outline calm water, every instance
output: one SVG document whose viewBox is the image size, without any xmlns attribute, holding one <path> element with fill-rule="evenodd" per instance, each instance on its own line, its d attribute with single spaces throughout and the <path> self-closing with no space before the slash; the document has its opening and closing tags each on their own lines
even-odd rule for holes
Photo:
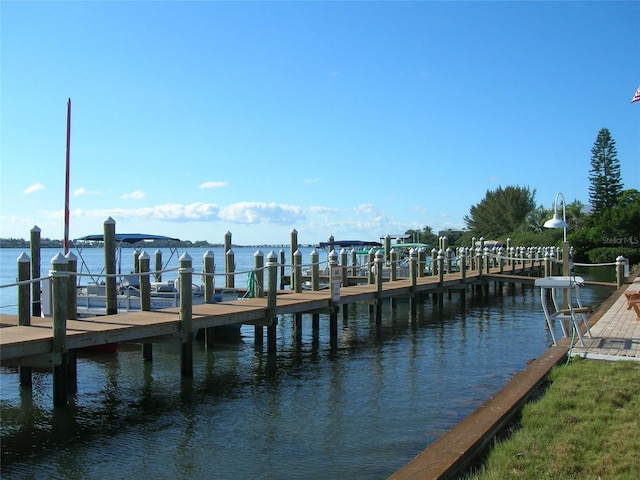
<svg viewBox="0 0 640 480">
<path fill-rule="evenodd" d="M 254 347 L 252 327 L 242 327 L 242 340 L 206 350 L 200 343 L 194 354 L 194 378 L 181 378 L 179 345 L 154 345 L 154 362 L 145 364 L 136 345 L 123 345 L 115 355 L 83 354 L 78 361 L 78 389 L 67 408 L 52 411 L 51 374 L 36 371 L 32 390 L 20 389 L 15 371 L 5 368 L 0 371 L 1 441 L 2 479 L 61 478 L 69 479 L 136 478 L 182 479 L 197 478 L 326 479 L 330 478 L 385 479 L 506 384 L 510 376 L 526 367 L 526 361 L 540 355 L 551 342 L 540 307 L 538 289 L 517 287 L 513 293 L 493 294 L 481 301 L 468 298 L 466 310 L 461 307 L 457 293 L 445 298 L 441 309 L 430 300 L 420 307 L 415 318 L 410 317 L 407 303 L 402 301 L 393 309 L 385 303 L 382 324 L 378 328 L 366 305 L 357 305 L 346 324 L 341 317 L 338 343 L 330 347 L 327 316 L 322 316 L 320 332 L 312 332 L 310 317 L 304 315 L 302 332 L 295 332 L 291 316 L 279 318 L 277 355 L 270 356 Z M 2 284 L 15 279 L 16 250 L 2 250 Z M 237 270 L 253 265 L 254 249 L 237 249 L 236 258 Z M 586 304 L 600 302 L 611 289 L 584 289 Z M 197 269 L 203 251 L 190 251 Z M 44 272 L 51 256 L 43 253 Z M 4 279 L 12 263 L 14 272 Z"/>
</svg>

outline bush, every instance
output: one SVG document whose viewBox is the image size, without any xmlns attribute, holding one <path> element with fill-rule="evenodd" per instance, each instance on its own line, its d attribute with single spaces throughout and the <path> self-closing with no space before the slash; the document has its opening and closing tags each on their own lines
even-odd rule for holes
<svg viewBox="0 0 640 480">
<path fill-rule="evenodd" d="M 628 259 L 630 265 L 635 265 L 640 263 L 640 248 L 624 247 L 619 247 L 613 246 L 611 247 L 600 247 L 592 249 L 586 252 L 587 253 L 587 257 L 590 263 L 606 263 L 615 262 L 616 258 L 621 255 L 627 259 Z"/>
</svg>

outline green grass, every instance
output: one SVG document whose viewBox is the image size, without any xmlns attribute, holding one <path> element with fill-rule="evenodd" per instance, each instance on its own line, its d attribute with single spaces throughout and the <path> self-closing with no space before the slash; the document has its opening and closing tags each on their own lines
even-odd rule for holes
<svg viewBox="0 0 640 480">
<path fill-rule="evenodd" d="M 551 383 L 547 391 L 537 400 L 524 405 L 520 423 L 505 440 L 496 442 L 483 464 L 472 474 L 464 478 L 476 480 L 535 479 L 622 479 L 635 480 L 640 479 L 640 363 L 628 361 L 608 362 L 573 359 L 568 365 L 555 367 L 550 374 Z"/>
</svg>

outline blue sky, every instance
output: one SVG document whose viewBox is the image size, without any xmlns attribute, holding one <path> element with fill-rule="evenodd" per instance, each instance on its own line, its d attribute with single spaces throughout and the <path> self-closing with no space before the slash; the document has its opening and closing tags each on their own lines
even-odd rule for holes
<svg viewBox="0 0 640 480">
<path fill-rule="evenodd" d="M 556 192 L 587 204 L 591 148 L 601 127 L 608 128 L 616 142 L 624 187 L 640 189 L 640 103 L 629 103 L 640 82 L 640 2 L 57 2 L 1 2 L 1 158 L 0 237 L 28 237 L 32 226 L 40 226 L 43 237 L 63 238 L 66 101 L 72 99 L 70 238 L 102 232 L 104 219 L 115 218 L 117 231 L 172 235 L 182 239 L 221 242 L 228 230 L 238 245 L 287 243 L 294 228 L 301 243 L 316 243 L 329 237 L 370 240 L 430 225 L 433 229 L 462 228 L 471 206 L 481 202 L 487 191 L 516 184 L 536 191 L 536 203 L 551 209 Z"/>
</svg>

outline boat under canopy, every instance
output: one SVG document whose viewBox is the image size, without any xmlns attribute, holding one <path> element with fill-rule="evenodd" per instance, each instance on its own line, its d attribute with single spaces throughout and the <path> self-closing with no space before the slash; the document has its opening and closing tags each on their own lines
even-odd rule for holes
<svg viewBox="0 0 640 480">
<path fill-rule="evenodd" d="M 181 241 L 177 238 L 159 235 L 143 234 L 136 233 L 126 234 L 115 233 L 115 238 L 116 242 L 121 243 L 134 244 L 143 241 L 152 241 L 156 240 L 171 241 Z M 88 235 L 74 240 L 74 243 L 81 242 L 100 242 L 104 241 L 104 234 L 96 234 L 94 235 Z"/>
</svg>

